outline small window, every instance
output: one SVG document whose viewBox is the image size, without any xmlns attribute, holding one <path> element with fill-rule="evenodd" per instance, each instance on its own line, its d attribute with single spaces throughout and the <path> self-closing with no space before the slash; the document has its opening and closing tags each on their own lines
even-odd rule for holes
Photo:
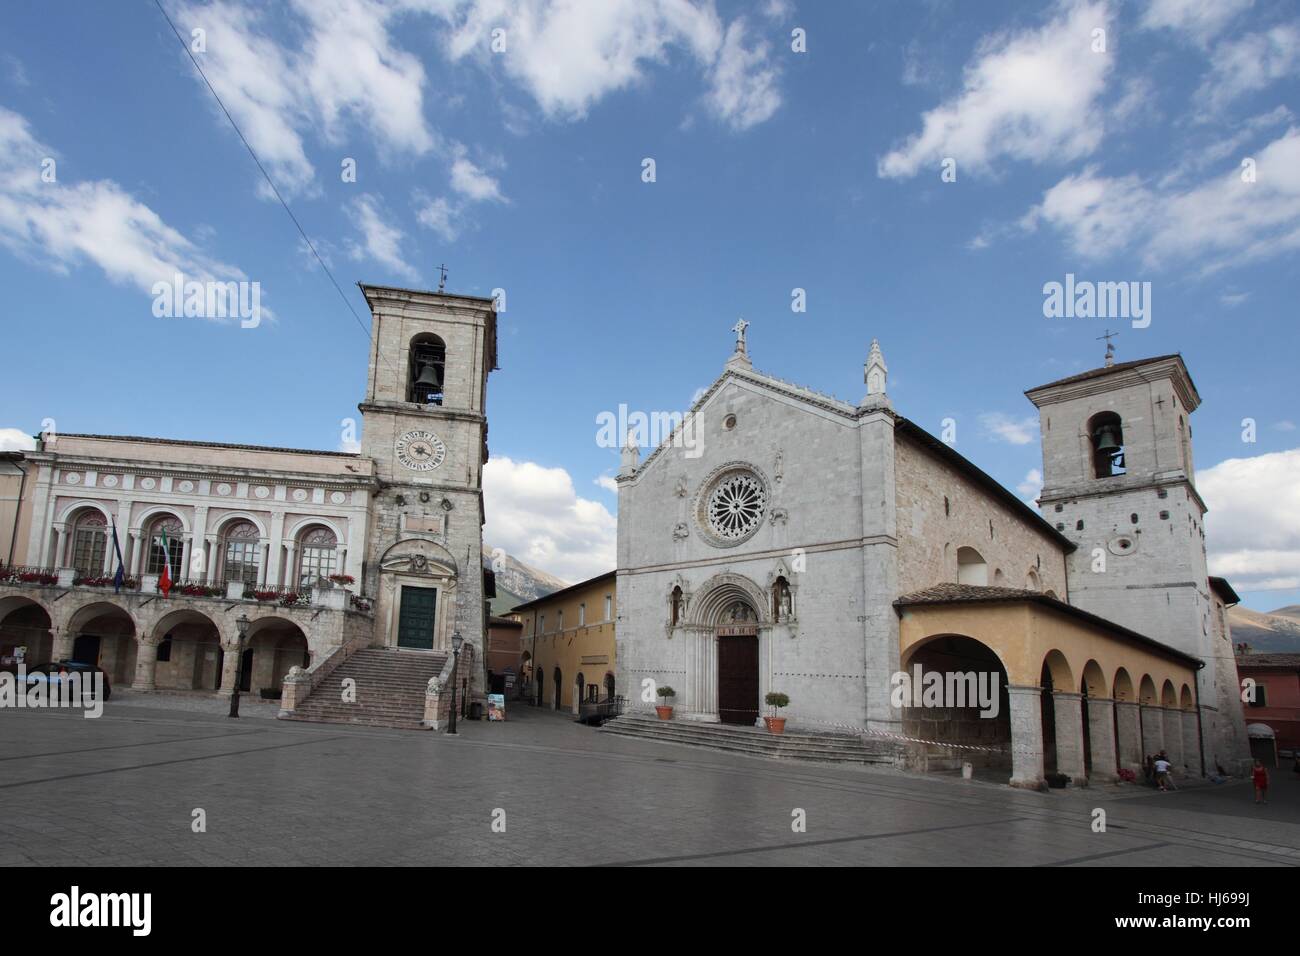
<svg viewBox="0 0 1300 956">
<path fill-rule="evenodd" d="M 604 599 L 604 621 L 612 621 L 612 595 L 606 595 Z"/>
<path fill-rule="evenodd" d="M 1080 531 L 1084 530 L 1084 521 L 1080 518 L 1076 523 L 1076 530 Z"/>
<path fill-rule="evenodd" d="M 157 651 L 156 662 L 163 663 L 170 662 L 172 649 L 172 638 L 171 634 L 167 634 L 159 645 Z"/>
<path fill-rule="evenodd" d="M 1139 521 L 1139 516 L 1135 513 L 1130 514 L 1130 522 L 1136 525 Z"/>
<path fill-rule="evenodd" d="M 580 603 L 578 610 L 578 626 L 585 626 L 585 603 Z"/>
<path fill-rule="evenodd" d="M 944 504 L 945 516 L 950 516 L 951 513 L 950 502 L 949 498 L 946 495 L 944 498 Z"/>
<path fill-rule="evenodd" d="M 1261 708 L 1267 706 L 1267 686 L 1257 683 L 1254 689 L 1254 699 L 1248 702 L 1251 707 Z"/>
<path fill-rule="evenodd" d="M 1120 417 L 1112 412 L 1103 412 L 1093 417 L 1089 422 L 1088 433 L 1093 452 L 1093 474 L 1095 478 L 1103 478 L 1126 474 L 1122 424 Z"/>
</svg>

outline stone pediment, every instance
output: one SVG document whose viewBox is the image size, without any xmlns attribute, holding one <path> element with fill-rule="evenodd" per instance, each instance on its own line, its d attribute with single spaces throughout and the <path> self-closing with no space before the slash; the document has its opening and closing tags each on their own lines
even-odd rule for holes
<svg viewBox="0 0 1300 956">
<path fill-rule="evenodd" d="M 458 572 L 455 559 L 447 549 L 437 543 L 423 539 L 406 539 L 396 543 L 386 551 L 380 560 L 380 570 L 420 575 L 443 576 L 456 576 Z"/>
</svg>

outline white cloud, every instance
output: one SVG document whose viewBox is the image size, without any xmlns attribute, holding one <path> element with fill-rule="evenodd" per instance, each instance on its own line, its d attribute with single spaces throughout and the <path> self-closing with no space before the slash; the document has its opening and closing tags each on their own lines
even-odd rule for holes
<svg viewBox="0 0 1300 956">
<path fill-rule="evenodd" d="M 33 450 L 36 445 L 36 440 L 32 435 L 22 429 L 14 428 L 0 428 L 0 451 Z"/>
<path fill-rule="evenodd" d="M 1297 427 L 1295 423 L 1289 420 L 1281 420 L 1272 426 L 1275 430 L 1287 432 L 1295 431 Z"/>
<path fill-rule="evenodd" d="M 453 61 L 476 56 L 486 68 L 499 68 L 528 92 L 549 119 L 579 120 L 607 95 L 645 83 L 647 66 L 667 63 L 675 52 L 684 51 L 709 80 L 705 101 L 714 115 L 735 129 L 745 129 L 770 117 L 781 101 L 776 84 L 778 68 L 764 42 L 745 47 L 743 18 L 724 25 L 712 3 L 682 0 L 462 0 L 408 0 L 443 17 L 452 28 L 444 36 L 445 49 Z M 493 54 L 489 43 L 494 29 L 505 30 L 506 51 Z"/>
<path fill-rule="evenodd" d="M 1218 33 L 1227 24 L 1252 5 L 1253 0 L 1151 0 L 1142 18 L 1141 25 L 1149 29 L 1169 28 L 1183 34 L 1196 42 L 1203 43 Z"/>
<path fill-rule="evenodd" d="M 710 88 L 706 100 L 712 113 L 734 129 L 743 130 L 764 122 L 774 114 L 782 102 L 778 86 L 779 71 L 769 57 L 770 47 L 764 41 L 747 48 L 744 44 L 746 27 L 744 19 L 732 23 L 727 29 L 723 45 L 710 76 Z"/>
<path fill-rule="evenodd" d="M 451 170 L 451 186 L 453 190 L 473 201 L 487 201 L 504 202 L 505 198 L 502 194 L 497 180 L 485 172 L 467 157 L 465 149 L 461 147 L 458 151 Z"/>
<path fill-rule="evenodd" d="M 196 27 L 206 30 L 206 51 L 196 56 L 206 76 L 282 193 L 315 193 L 314 167 L 307 157 L 303 136 L 316 133 L 334 146 L 345 143 L 345 126 L 351 121 L 380 143 L 375 152 L 382 157 L 394 151 L 417 155 L 428 153 L 439 142 L 423 116 L 424 69 L 417 58 L 396 46 L 387 30 L 398 6 L 376 0 L 343 0 L 328 4 L 293 0 L 301 41 L 286 46 L 269 35 L 262 12 L 229 0 L 205 4 L 170 3 L 174 21 L 183 37 Z M 214 103 L 213 116 L 222 124 L 228 122 Z"/>
<path fill-rule="evenodd" d="M 979 420 L 985 431 L 990 436 L 1013 445 L 1026 445 L 1035 441 L 1038 434 L 1039 423 L 1038 418 L 1033 416 L 1016 419 L 1002 413 L 984 413 L 979 416 Z"/>
<path fill-rule="evenodd" d="M 611 475 L 600 475 L 595 479 L 594 483 L 606 491 L 617 494 L 618 486 L 616 481 Z"/>
<path fill-rule="evenodd" d="M 1225 293 L 1220 294 L 1219 299 L 1220 303 L 1226 307 L 1233 308 L 1245 303 L 1250 298 L 1250 293 L 1246 292 L 1242 293 Z"/>
<path fill-rule="evenodd" d="M 393 273 L 413 282 L 419 281 L 419 272 L 402 257 L 401 245 L 405 233 L 386 221 L 380 207 L 379 199 L 370 194 L 363 194 L 352 201 L 349 206 L 363 239 L 363 243 L 349 242 L 350 255 L 356 260 L 368 258 L 389 268 Z"/>
<path fill-rule="evenodd" d="M 1264 88 L 1274 82 L 1296 74 L 1300 67 L 1300 24 L 1292 23 L 1276 26 L 1266 31 L 1248 34 L 1232 41 L 1218 44 L 1211 55 L 1211 68 L 1196 95 L 1204 108 L 1199 116 L 1203 120 L 1208 119 L 1245 94 Z"/>
<path fill-rule="evenodd" d="M 1207 504 L 1206 529 L 1210 574 L 1228 578 L 1237 591 L 1246 591 L 1300 588 L 1300 448 L 1248 458 L 1230 459 L 1198 473 L 1197 486 Z"/>
<path fill-rule="evenodd" d="M 422 225 L 432 230 L 448 242 L 454 241 L 459 234 L 459 210 L 444 197 L 438 197 L 431 199 L 417 195 L 418 208 L 417 213 L 417 221 Z"/>
<path fill-rule="evenodd" d="M 1028 471 L 1023 479 L 1016 487 L 1022 498 L 1031 503 L 1035 502 L 1041 493 L 1043 486 L 1043 477 L 1041 471 L 1036 468 Z"/>
<path fill-rule="evenodd" d="M 23 62 L 15 56 L 6 53 L 0 56 L 0 60 L 5 66 L 11 80 L 17 87 L 30 87 L 30 81 L 27 75 Z"/>
<path fill-rule="evenodd" d="M 483 468 L 486 521 L 483 537 L 522 561 L 569 581 L 585 580 L 616 567 L 616 519 L 601 502 L 577 497 L 569 472 L 561 468 L 547 468 L 531 462 L 517 462 L 509 458 L 493 457 Z"/>
<path fill-rule="evenodd" d="M 878 161 L 879 176 L 906 179 L 929 167 L 937 171 L 942 158 L 955 158 L 959 171 L 988 172 L 1000 157 L 1036 162 L 1073 160 L 1092 153 L 1101 143 L 1104 124 L 1098 102 L 1114 63 L 1113 53 L 1093 52 L 1092 30 L 1110 27 L 1111 13 L 1106 2 L 1077 2 L 1061 8 L 1058 16 L 1041 28 L 983 38 L 976 52 L 976 59 L 966 67 L 962 93 L 922 115 L 922 130 Z"/>
<path fill-rule="evenodd" d="M 70 183 L 63 178 L 65 166 L 59 164 L 54 167 L 56 182 L 45 182 L 42 177 L 43 161 L 59 159 L 54 149 L 36 139 L 24 117 L 0 106 L 0 243 L 21 259 L 64 274 L 87 262 L 99 267 L 112 282 L 134 286 L 150 294 L 154 282 L 171 282 L 177 271 L 196 281 L 243 281 L 244 272 L 207 255 L 198 246 L 112 180 L 101 180 Z"/>
<path fill-rule="evenodd" d="M 1133 176 L 1114 178 L 1101 177 L 1093 167 L 1048 189 L 1043 202 L 1028 213 L 1021 223 L 1031 231 L 1044 221 L 1064 233 L 1076 254 L 1090 260 L 1132 249 L 1140 250 L 1145 266 L 1154 268 L 1178 262 L 1199 261 L 1200 272 L 1211 273 L 1228 266 L 1285 254 L 1300 247 L 1300 130 L 1294 127 L 1254 154 L 1255 182 L 1245 182 L 1238 167 L 1188 187 L 1148 186 Z"/>
</svg>

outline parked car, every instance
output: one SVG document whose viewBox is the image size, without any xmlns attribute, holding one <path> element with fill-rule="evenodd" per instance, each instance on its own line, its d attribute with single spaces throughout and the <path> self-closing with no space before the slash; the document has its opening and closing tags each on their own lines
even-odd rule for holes
<svg viewBox="0 0 1300 956">
<path fill-rule="evenodd" d="M 27 684 L 43 682 L 52 685 L 51 690 L 55 689 L 65 677 L 74 673 L 82 675 L 83 687 L 83 696 L 93 691 L 93 685 L 87 680 L 97 674 L 101 675 L 103 683 L 103 700 L 111 699 L 111 682 L 107 673 L 97 666 L 73 661 L 64 660 L 56 662 L 49 662 L 35 665 L 27 669 Z"/>
</svg>

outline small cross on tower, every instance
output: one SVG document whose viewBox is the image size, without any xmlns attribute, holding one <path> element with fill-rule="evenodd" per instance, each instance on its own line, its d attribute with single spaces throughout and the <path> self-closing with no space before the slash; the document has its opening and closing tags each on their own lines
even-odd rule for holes
<svg viewBox="0 0 1300 956">
<path fill-rule="evenodd" d="M 441 292 L 445 291 L 447 275 L 447 268 L 444 264 L 440 264 L 438 267 L 440 274 L 440 279 L 438 287 L 438 291 Z"/>
<path fill-rule="evenodd" d="M 1120 333 L 1111 332 L 1108 328 L 1104 335 L 1097 337 L 1097 340 L 1105 340 L 1107 343 L 1105 357 L 1105 367 L 1112 367 L 1114 364 L 1114 344 L 1110 341 Z"/>
</svg>

